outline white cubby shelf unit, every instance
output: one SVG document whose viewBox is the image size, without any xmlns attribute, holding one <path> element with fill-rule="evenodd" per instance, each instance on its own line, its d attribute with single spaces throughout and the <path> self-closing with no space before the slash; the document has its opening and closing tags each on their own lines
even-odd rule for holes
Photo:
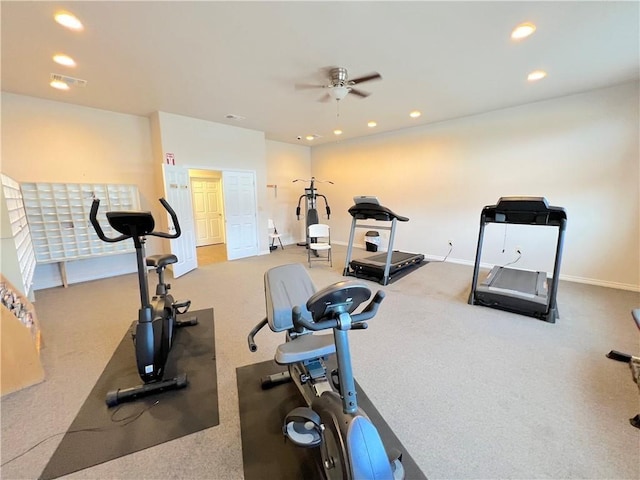
<svg viewBox="0 0 640 480">
<path fill-rule="evenodd" d="M 33 299 L 33 294 L 32 290 L 34 273 L 36 264 L 28 223 L 19 184 L 13 179 L 2 173 L 1 177 L 2 185 L 2 235 L 2 269 L 4 274 L 13 281 L 23 295 Z"/>
<path fill-rule="evenodd" d="M 80 260 L 102 256 L 134 252 L 133 242 L 106 243 L 98 238 L 92 225 L 89 216 L 93 199 L 97 197 L 100 201 L 98 218 L 104 220 L 107 211 L 122 210 L 139 210 L 140 204 L 138 188 L 134 185 L 116 184 L 31 183 L 20 183 L 27 217 L 31 232 L 36 261 L 39 264 L 58 263 L 63 285 L 67 286 L 65 261 Z M 102 220 L 101 225 L 106 235 L 111 237 L 120 235 Z"/>
</svg>

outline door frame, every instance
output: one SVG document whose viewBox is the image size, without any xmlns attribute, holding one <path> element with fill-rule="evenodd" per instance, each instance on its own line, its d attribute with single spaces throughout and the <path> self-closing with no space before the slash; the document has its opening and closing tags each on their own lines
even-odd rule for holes
<svg viewBox="0 0 640 480">
<path fill-rule="evenodd" d="M 183 167 L 190 171 L 193 170 L 198 170 L 214 172 L 220 172 L 221 176 L 221 192 L 223 200 L 223 214 L 225 218 L 225 243 L 227 258 L 229 258 L 229 244 L 227 232 L 227 227 L 226 223 L 227 219 L 227 207 L 224 192 L 224 173 L 226 172 L 251 173 L 254 178 L 254 209 L 256 216 L 256 221 L 254 233 L 254 237 L 256 242 L 256 255 L 260 255 L 260 240 L 259 236 L 260 220 L 258 205 L 257 171 L 252 169 L 243 169 L 221 168 L 210 166 L 205 166 L 188 164 Z M 192 208 L 191 215 L 194 222 L 193 209 Z"/>
</svg>

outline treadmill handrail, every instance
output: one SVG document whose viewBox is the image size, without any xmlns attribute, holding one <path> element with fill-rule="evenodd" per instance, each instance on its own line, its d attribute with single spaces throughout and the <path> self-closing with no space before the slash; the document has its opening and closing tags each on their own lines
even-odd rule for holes
<svg viewBox="0 0 640 480">
<path fill-rule="evenodd" d="M 356 219 L 362 220 L 365 219 L 374 219 L 380 221 L 391 221 L 395 219 L 402 222 L 408 222 L 409 218 L 397 214 L 386 207 L 377 204 L 367 203 L 362 203 L 358 204 L 354 204 L 348 211 L 350 215 Z"/>
</svg>

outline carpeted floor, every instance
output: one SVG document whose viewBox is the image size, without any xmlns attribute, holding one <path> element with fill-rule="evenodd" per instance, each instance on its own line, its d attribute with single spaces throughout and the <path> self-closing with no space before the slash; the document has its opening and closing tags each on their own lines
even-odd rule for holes
<svg viewBox="0 0 640 480">
<path fill-rule="evenodd" d="M 472 266 L 432 262 L 386 287 L 366 281 L 372 290 L 383 289 L 387 296 L 367 330 L 356 331 L 350 338 L 355 373 L 358 383 L 423 473 L 431 479 L 640 479 L 639 449 L 640 431 L 630 426 L 628 419 L 640 412 L 639 395 L 628 366 L 604 357 L 611 348 L 638 353 L 640 337 L 629 312 L 640 304 L 640 293 L 561 281 L 558 296 L 560 317 L 555 325 L 507 312 L 467 304 Z M 138 295 L 136 275 L 123 276 L 36 292 L 36 306 L 45 346 L 41 354 L 47 380 L 1 399 L 1 477 L 8 479 L 39 478 L 111 358 L 137 310 Z M 263 273 L 270 267 L 286 263 L 306 263 L 306 249 L 295 245 L 266 255 L 205 266 L 171 281 L 175 298 L 190 298 L 194 309 L 214 308 L 219 412 L 220 424 L 65 476 L 80 479 L 242 479 L 244 475 L 237 368 L 270 360 L 283 337 L 266 329 L 257 336 L 259 351 L 250 353 L 246 341 L 249 330 L 265 316 Z M 334 244 L 334 268 L 317 263 L 308 271 L 318 287 L 341 281 L 346 248 Z"/>
</svg>

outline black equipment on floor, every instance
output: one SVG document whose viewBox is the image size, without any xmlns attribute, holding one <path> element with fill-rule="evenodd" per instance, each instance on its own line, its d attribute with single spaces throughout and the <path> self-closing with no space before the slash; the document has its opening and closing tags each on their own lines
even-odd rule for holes
<svg viewBox="0 0 640 480">
<path fill-rule="evenodd" d="M 370 301 L 372 292 L 362 283 L 344 281 L 331 285 L 317 292 L 306 269 L 300 263 L 273 267 L 265 273 L 265 293 L 267 317 L 257 324 L 248 335 L 249 350 L 254 352 L 258 349 L 253 338 L 267 323 L 273 332 L 286 332 L 285 342 L 276 348 L 275 363 L 288 366 L 288 371 L 262 378 L 262 386 L 266 389 L 282 383 L 294 381 L 307 405 L 295 408 L 286 415 L 283 422 L 283 433 L 292 444 L 307 448 L 316 447 L 320 449 L 325 477 L 332 479 L 404 479 L 405 473 L 400 452 L 386 448 L 377 429 L 363 410 L 359 407 L 351 359 L 348 334 L 350 330 L 366 329 L 368 320 L 374 317 L 385 295 L 379 290 Z M 325 362 L 335 353 L 338 369 L 329 372 Z M 333 330 L 333 335 L 316 335 L 319 330 Z M 365 307 L 358 313 L 354 313 L 361 305 Z"/>
<path fill-rule="evenodd" d="M 354 205 L 347 210 L 352 217 L 352 222 L 350 236 L 343 275 L 372 280 L 385 286 L 409 273 L 418 267 L 424 265 L 424 255 L 393 250 L 396 225 L 398 221 L 407 222 L 408 218 L 396 214 L 389 209 L 381 205 L 376 197 L 370 196 L 354 197 Z M 382 253 L 366 258 L 355 260 L 351 260 L 354 239 L 356 228 L 371 228 L 390 231 L 388 248 L 386 253 Z M 372 219 L 378 221 L 391 222 L 391 226 L 357 224 L 358 220 L 367 220 Z"/>
<path fill-rule="evenodd" d="M 112 211 L 106 213 L 107 220 L 112 228 L 122 235 L 115 237 L 106 237 L 97 219 L 100 200 L 94 198 L 90 213 L 90 220 L 99 238 L 106 242 L 119 242 L 132 238 L 136 252 L 141 305 L 133 337 L 139 374 L 144 384 L 133 387 L 114 390 L 107 393 L 106 404 L 111 407 L 123 402 L 173 389 L 185 388 L 188 382 L 186 374 L 180 374 L 170 379 L 163 379 L 165 365 L 172 346 L 177 327 L 197 325 L 197 317 L 192 317 L 179 322 L 176 317 L 187 312 L 191 304 L 190 300 L 175 301 L 169 291 L 171 285 L 164 282 L 164 269 L 179 260 L 172 253 L 145 257 L 145 248 L 146 236 L 154 236 L 171 239 L 177 238 L 182 234 L 177 217 L 174 211 L 163 197 L 160 202 L 170 215 L 175 229 L 173 234 L 154 231 L 155 222 L 151 212 L 125 211 Z M 147 266 L 154 268 L 159 276 L 155 297 L 149 299 Z"/>
<path fill-rule="evenodd" d="M 328 183 L 333 184 L 333 181 L 321 181 L 312 176 L 310 180 L 299 179 L 293 180 L 293 183 L 300 181 L 309 182 L 310 186 L 305 188 L 305 193 L 299 197 L 296 213 L 297 219 L 300 220 L 302 198 L 305 200 L 305 212 L 306 220 L 305 231 L 306 239 L 304 243 L 298 243 L 299 246 L 308 246 L 311 240 L 308 235 L 308 226 L 320 223 L 319 222 L 319 215 L 317 209 L 317 197 L 322 197 L 324 200 L 327 218 L 329 220 L 331 212 L 326 196 L 318 193 L 315 187 L 315 183 Z"/>
<path fill-rule="evenodd" d="M 471 290 L 468 303 L 472 305 L 481 305 L 530 316 L 553 324 L 559 316 L 556 299 L 557 295 L 564 237 L 566 229 L 567 215 L 563 207 L 549 206 L 545 197 L 515 197 L 501 197 L 496 205 L 485 206 L 481 213 L 479 234 Z M 546 272 L 522 270 L 503 266 L 494 266 L 484 281 L 478 285 L 483 240 L 485 227 L 489 223 L 516 224 L 538 226 L 553 226 L 558 228 L 557 242 L 553 274 L 549 279 Z"/>
<path fill-rule="evenodd" d="M 625 353 L 615 350 L 611 350 L 606 356 L 611 359 L 621 362 L 628 363 L 631 370 L 633 379 L 640 390 L 640 356 L 635 356 L 631 354 Z M 640 329 L 640 307 L 632 310 L 632 316 L 638 329 Z M 640 429 L 640 413 L 629 419 L 630 424 L 635 427 Z"/>
</svg>

